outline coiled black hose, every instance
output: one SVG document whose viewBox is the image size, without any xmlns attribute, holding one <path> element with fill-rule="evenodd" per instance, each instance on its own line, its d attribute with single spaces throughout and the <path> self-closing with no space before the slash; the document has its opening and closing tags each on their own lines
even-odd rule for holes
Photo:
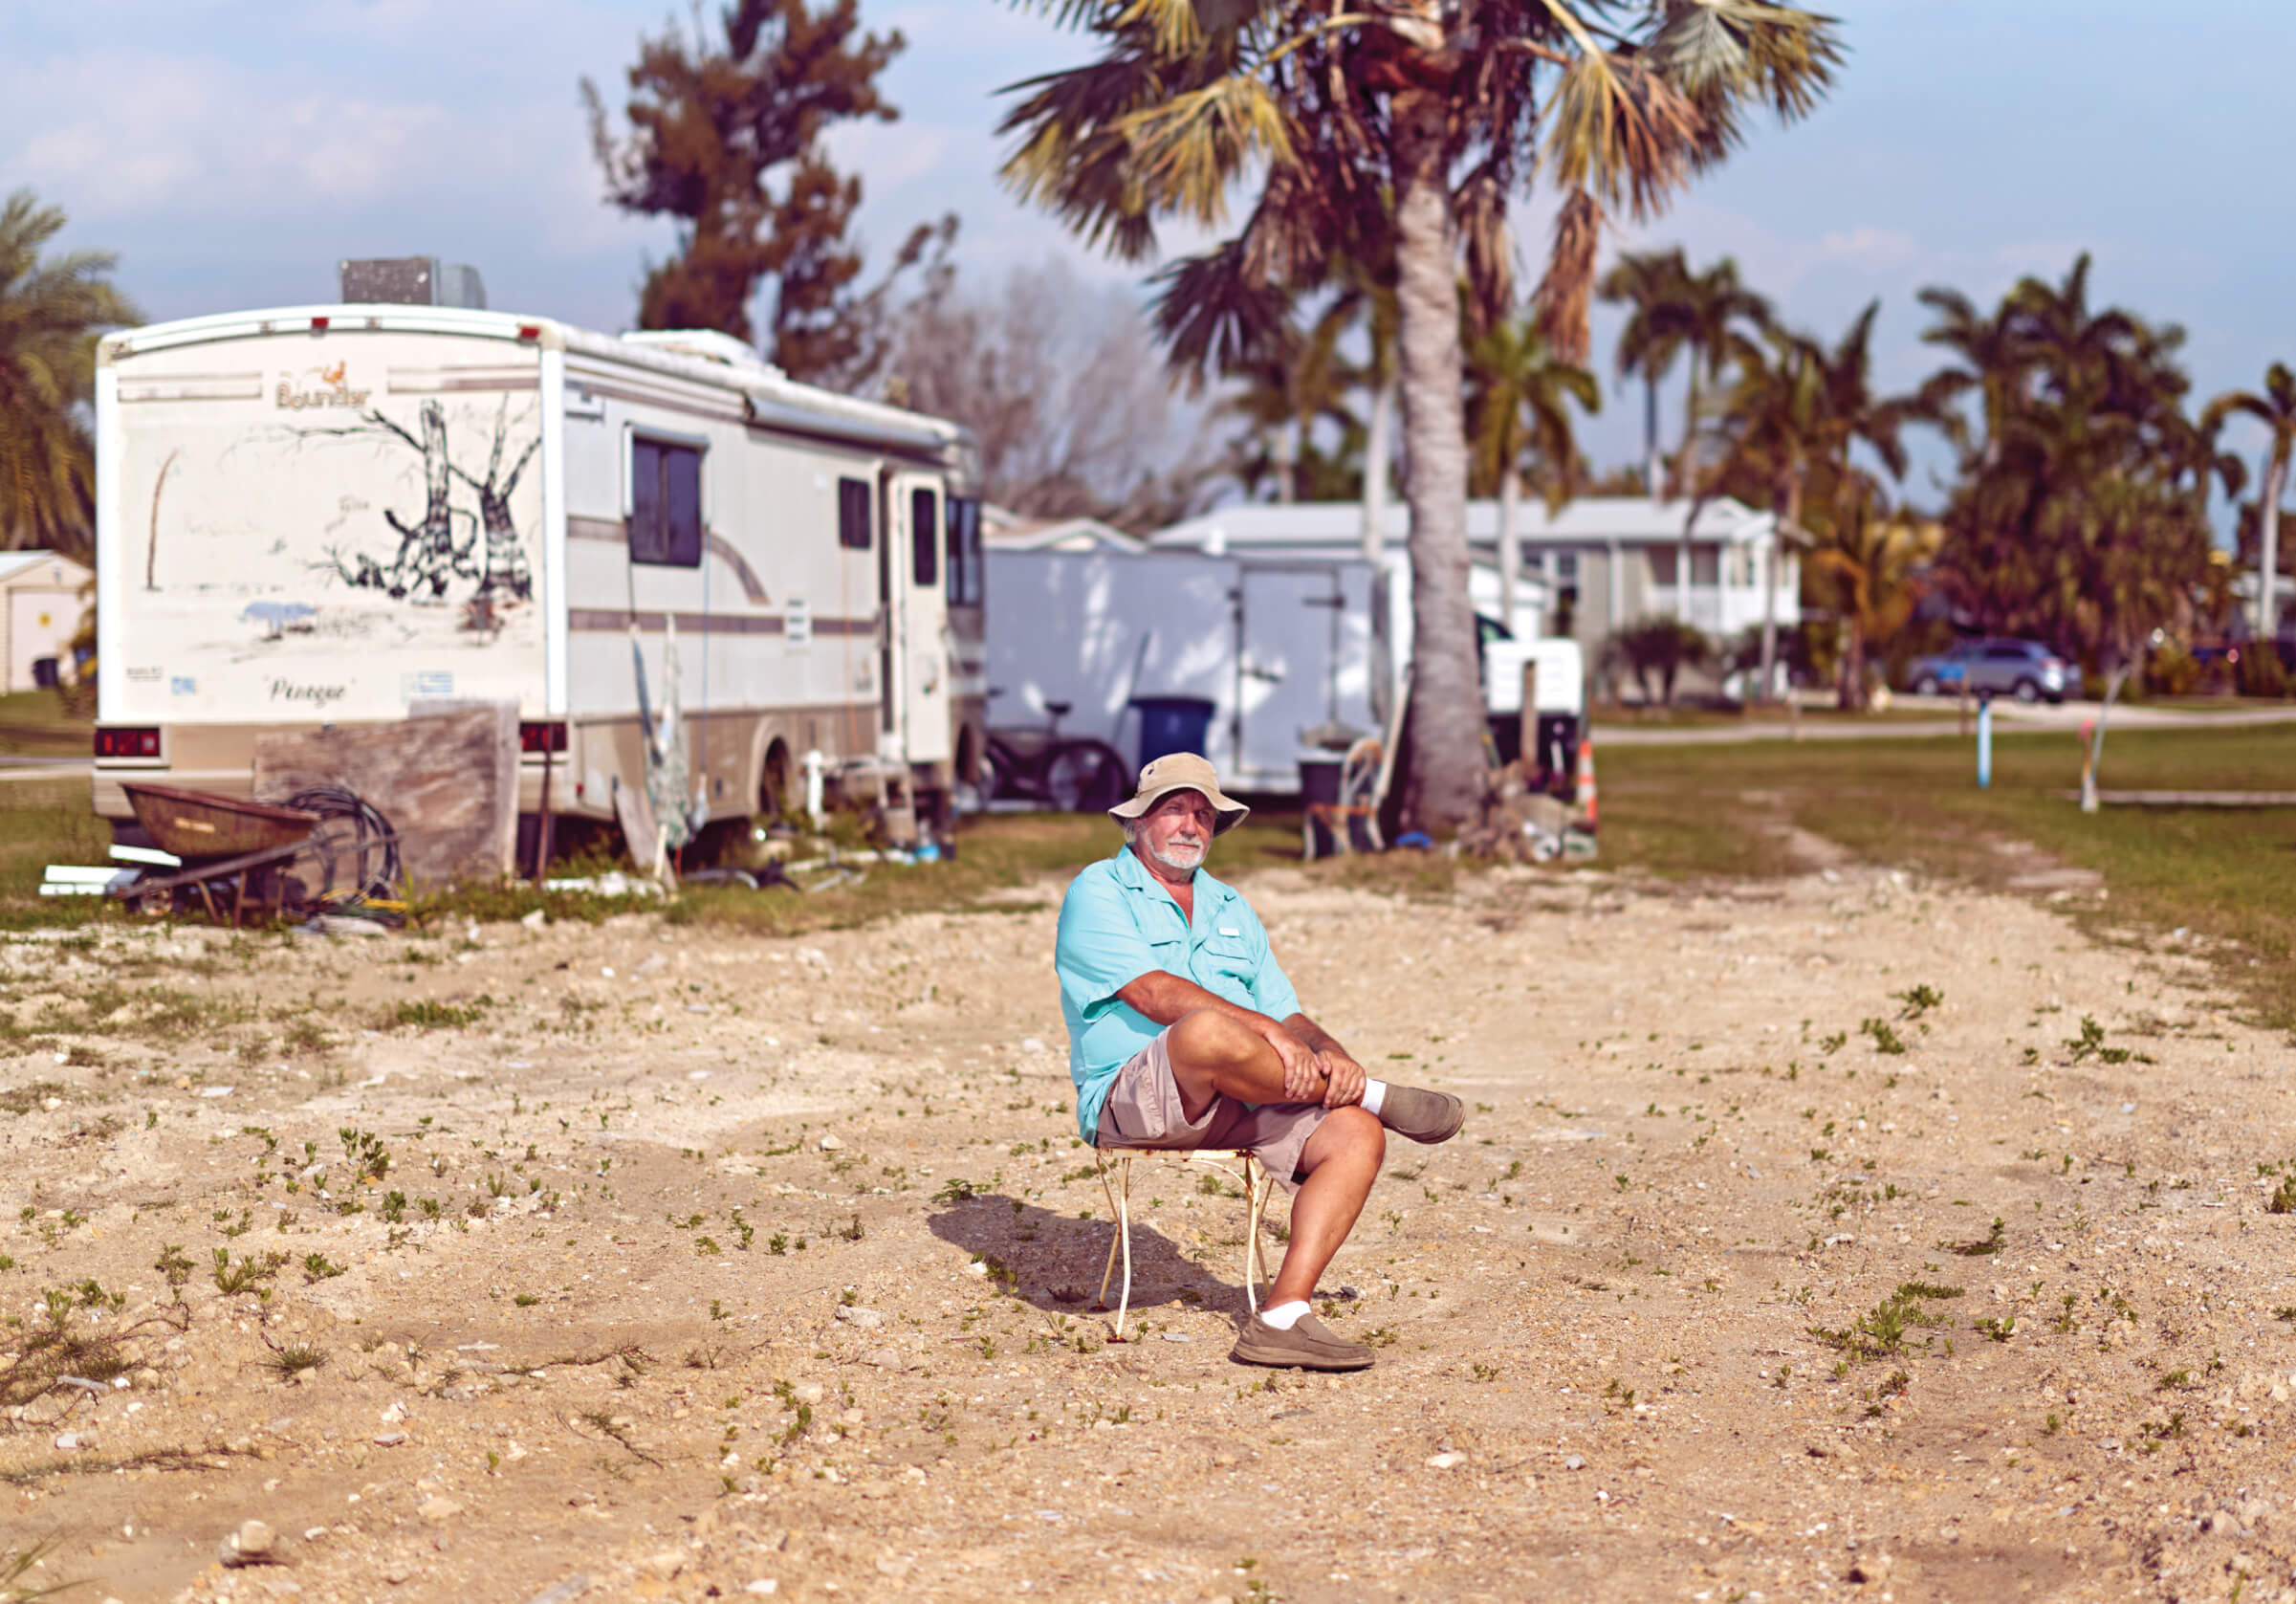
<svg viewBox="0 0 2296 1604">
<path fill-rule="evenodd" d="M 349 834 L 314 830 L 325 886 L 337 885 L 336 865 L 339 858 L 348 858 L 352 891 L 370 900 L 386 900 L 396 896 L 402 873 L 400 854 L 391 824 L 380 811 L 355 792 L 339 784 L 326 783 L 306 788 L 286 799 L 285 807 L 318 814 L 323 821 L 347 821 L 351 827 Z"/>
</svg>

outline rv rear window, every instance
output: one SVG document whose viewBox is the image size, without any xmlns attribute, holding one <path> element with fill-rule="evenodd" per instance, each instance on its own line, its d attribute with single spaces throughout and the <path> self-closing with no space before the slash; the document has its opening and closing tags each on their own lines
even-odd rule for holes
<svg viewBox="0 0 2296 1604">
<path fill-rule="evenodd" d="M 701 451 L 693 447 L 638 437 L 632 440 L 632 511 L 629 525 L 629 550 L 632 562 L 690 567 L 700 566 L 703 542 L 700 490 Z"/>
<path fill-rule="evenodd" d="M 918 586 L 929 586 L 938 583 L 939 497 L 933 490 L 917 488 L 911 494 L 912 582 Z"/>
<path fill-rule="evenodd" d="M 842 547 L 865 551 L 871 547 L 871 496 L 869 484 L 864 479 L 841 477 L 838 484 L 839 542 Z"/>
</svg>

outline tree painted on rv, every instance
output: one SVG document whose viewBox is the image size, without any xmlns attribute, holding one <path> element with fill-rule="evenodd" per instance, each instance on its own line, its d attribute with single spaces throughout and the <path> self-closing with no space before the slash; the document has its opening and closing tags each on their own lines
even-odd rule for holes
<svg viewBox="0 0 2296 1604">
<path fill-rule="evenodd" d="M 446 410 L 436 400 L 425 402 L 418 416 L 418 434 L 377 409 L 364 410 L 354 425 L 295 430 L 299 437 L 385 437 L 413 449 L 423 457 L 425 502 L 421 517 L 410 520 L 386 508 L 382 516 L 399 538 L 398 548 L 387 565 L 365 551 L 332 548 L 320 568 L 357 588 L 382 590 L 394 601 L 443 602 L 455 578 L 478 581 L 468 602 L 470 628 L 491 628 L 494 609 L 532 601 L 532 574 L 510 508 L 512 494 L 540 448 L 539 431 L 506 465 L 511 427 L 507 396 L 493 422 L 483 478 L 454 461 L 449 451 Z M 469 488 L 477 497 L 477 515 L 450 503 L 455 481 Z M 457 540 L 457 520 L 468 533 Z"/>
</svg>

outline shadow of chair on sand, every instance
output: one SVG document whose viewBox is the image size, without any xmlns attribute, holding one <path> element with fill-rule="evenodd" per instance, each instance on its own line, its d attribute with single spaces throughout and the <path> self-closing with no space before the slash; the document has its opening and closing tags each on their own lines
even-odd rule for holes
<svg viewBox="0 0 2296 1604">
<path fill-rule="evenodd" d="M 931 1233 L 987 1263 L 992 1278 L 1010 1277 L 1010 1293 L 1043 1311 L 1067 1314 L 1098 1313 L 1097 1296 L 1116 1227 L 1115 1220 L 1056 1212 L 999 1194 L 980 1194 L 940 1208 L 928 1219 Z M 1150 1214 L 1135 1202 L 1131 1230 L 1132 1310 L 1180 1304 L 1241 1318 L 1248 1308 L 1244 1288 L 1211 1272 L 1155 1227 Z M 1218 1235 L 1219 1217 L 1214 1216 L 1214 1246 L 1204 1251 L 1227 1258 L 1241 1241 Z M 1113 1309 L 1118 1286 L 1111 1281 L 1106 1307 Z"/>
</svg>

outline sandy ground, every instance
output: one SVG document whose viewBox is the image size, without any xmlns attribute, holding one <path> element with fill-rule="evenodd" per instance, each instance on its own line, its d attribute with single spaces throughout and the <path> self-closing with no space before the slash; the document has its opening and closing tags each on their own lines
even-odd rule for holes
<svg viewBox="0 0 2296 1604">
<path fill-rule="evenodd" d="M 629 914 L 601 927 L 475 928 L 436 940 L 240 940 L 191 930 L 0 946 L 14 1030 L 0 1076 L 0 1287 L 19 1397 L 59 1330 L 98 1385 L 57 1384 L 0 1418 L 0 1554 L 50 1544 L 19 1586 L 83 1581 L 83 1599 L 1064 1598 L 2293 1598 L 2287 1436 L 2296 1437 L 2296 1309 L 2271 1165 L 2288 1157 L 2288 1047 L 2241 1024 L 2185 938 L 2092 943 L 2065 915 L 2082 882 L 2036 868 L 2036 901 L 1979 895 L 1841 864 L 1798 880 L 1690 892 L 1588 873 L 1478 876 L 1450 902 L 1402 902 L 1275 873 L 1248 884 L 1309 1007 L 1379 1070 L 1456 1090 L 1475 1106 L 1463 1137 L 1438 1150 L 1402 1145 L 1323 1289 L 1332 1325 L 1380 1345 L 1376 1369 L 1337 1379 L 1231 1365 L 1245 1211 L 1202 1168 L 1160 1163 L 1137 1178 L 1135 1342 L 1090 1310 L 1111 1226 L 1074 1123 L 1049 959 L 1055 886 L 997 912 L 781 942 L 723 936 Z M 269 1282 L 219 1292 L 216 1252 L 267 1265 Z M 419 1001 L 476 1010 L 461 1023 L 395 1023 Z M 272 1563 L 220 1561 L 251 1520 Z"/>
</svg>

